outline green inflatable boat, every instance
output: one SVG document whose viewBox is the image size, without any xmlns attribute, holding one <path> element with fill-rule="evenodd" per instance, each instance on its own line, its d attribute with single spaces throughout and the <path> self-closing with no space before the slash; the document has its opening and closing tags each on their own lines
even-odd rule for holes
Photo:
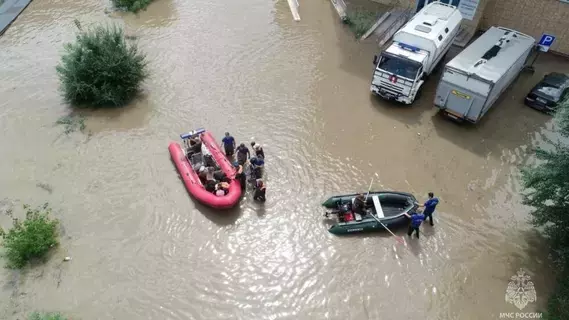
<svg viewBox="0 0 569 320">
<path fill-rule="evenodd" d="M 366 213 L 362 215 L 352 212 L 352 204 L 354 199 L 358 194 L 352 194 L 332 196 L 321 204 L 328 210 L 325 214 L 326 217 L 333 215 L 338 222 L 330 227 L 329 232 L 339 235 L 360 232 L 382 230 L 385 228 L 377 221 L 379 220 L 387 227 L 402 225 L 408 222 L 407 214 L 417 209 L 417 202 L 415 197 L 411 194 L 402 192 L 382 191 L 370 192 L 366 200 Z"/>
</svg>

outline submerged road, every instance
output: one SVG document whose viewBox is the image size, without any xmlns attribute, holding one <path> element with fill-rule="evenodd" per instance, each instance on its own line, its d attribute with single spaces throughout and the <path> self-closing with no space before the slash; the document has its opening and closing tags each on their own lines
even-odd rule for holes
<svg viewBox="0 0 569 320">
<path fill-rule="evenodd" d="M 510 278 L 522 267 L 532 278 L 538 299 L 523 310 L 529 313 L 545 303 L 553 280 L 543 243 L 527 223 L 528 209 L 519 203 L 518 167 L 532 160 L 527 153 L 552 131 L 551 118 L 521 105 L 522 98 L 546 71 L 569 71 L 567 62 L 546 54 L 539 58 L 534 75 L 523 74 L 478 126 L 460 126 L 441 118 L 431 104 L 438 76 L 431 77 L 419 102 L 408 108 L 371 97 L 369 87 L 377 45 L 357 42 L 327 1 L 304 1 L 301 22 L 293 21 L 286 1 L 239 0 L 230 2 L 158 0 L 137 15 L 113 12 L 108 2 L 89 0 L 34 1 L 0 40 L 0 146 L 2 153 L 0 176 L 1 210 L 26 204 L 51 203 L 64 228 L 61 246 L 47 264 L 21 272 L 0 270 L 0 319 L 23 319 L 32 310 L 61 311 L 76 319 L 495 319 L 502 313 L 519 310 L 503 300 Z M 84 25 L 119 23 L 135 37 L 148 58 L 151 75 L 140 98 L 122 110 L 83 111 L 88 133 L 63 134 L 64 128 L 53 123 L 71 112 L 61 99 L 55 70 L 65 43 L 75 39 L 75 18 Z M 261 142 L 266 153 L 267 203 L 259 205 L 248 195 L 232 213 L 222 213 L 200 206 L 188 196 L 166 149 L 183 132 L 204 126 L 220 139 L 227 130 L 240 142 Z M 367 190 L 371 177 L 376 177 L 373 189 L 410 191 L 422 202 L 430 190 L 442 200 L 435 215 L 435 227 L 424 226 L 422 239 L 401 246 L 387 233 L 339 237 L 330 235 L 320 202 L 333 194 Z M 10 226 L 8 216 L 0 213 L 0 226 Z M 406 230 L 392 230 L 403 237 Z M 62 264 L 65 255 L 74 258 Z"/>
</svg>

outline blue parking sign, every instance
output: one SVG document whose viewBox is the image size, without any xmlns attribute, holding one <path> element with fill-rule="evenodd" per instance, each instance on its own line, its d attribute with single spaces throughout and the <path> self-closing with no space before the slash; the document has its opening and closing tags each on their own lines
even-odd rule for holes
<svg viewBox="0 0 569 320">
<path fill-rule="evenodd" d="M 538 44 L 540 51 L 547 52 L 555 40 L 556 37 L 554 35 L 544 34 L 543 34 Z"/>
</svg>

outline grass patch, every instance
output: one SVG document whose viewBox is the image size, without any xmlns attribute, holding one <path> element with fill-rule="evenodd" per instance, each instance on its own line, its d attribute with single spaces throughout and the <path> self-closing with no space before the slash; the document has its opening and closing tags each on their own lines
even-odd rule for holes
<svg viewBox="0 0 569 320">
<path fill-rule="evenodd" d="M 344 21 L 350 28 L 357 38 L 359 38 L 365 34 L 373 25 L 377 19 L 377 15 L 376 13 L 361 9 L 358 9 L 347 13 L 347 17 Z"/>
<path fill-rule="evenodd" d="M 112 0 L 114 4 L 117 8 L 125 10 L 136 13 L 137 12 L 141 10 L 146 8 L 153 0 Z"/>
<path fill-rule="evenodd" d="M 78 130 L 83 133 L 86 127 L 85 122 L 85 118 L 82 116 L 77 116 L 67 115 L 69 116 L 64 116 L 60 118 L 56 121 L 56 124 L 63 125 L 65 134 L 70 134 L 68 133 L 74 132 Z"/>
<path fill-rule="evenodd" d="M 66 52 L 62 57 L 61 62 L 56 68 L 59 77 L 64 98 L 67 102 L 76 107 L 117 107 L 126 105 L 139 93 L 141 85 L 148 75 L 145 55 L 140 53 L 135 43 L 128 43 L 122 29 L 116 26 L 106 27 L 99 26 L 84 32 L 76 19 L 75 23 L 80 30 L 75 42 L 64 46 Z"/>
<path fill-rule="evenodd" d="M 65 317 L 59 313 L 44 313 L 34 312 L 29 316 L 28 320 L 67 320 L 69 319 Z"/>
<path fill-rule="evenodd" d="M 31 259 L 41 258 L 45 257 L 49 250 L 58 244 L 58 221 L 50 218 L 51 209 L 47 203 L 40 207 L 32 208 L 28 205 L 22 206 L 26 212 L 26 216 L 24 220 L 13 218 L 13 213 L 11 209 L 6 213 L 13 219 L 13 227 L 7 232 L 0 228 L 0 234 L 3 239 L 2 245 L 6 250 L 5 256 L 8 261 L 7 266 L 11 268 L 23 268 Z"/>
</svg>

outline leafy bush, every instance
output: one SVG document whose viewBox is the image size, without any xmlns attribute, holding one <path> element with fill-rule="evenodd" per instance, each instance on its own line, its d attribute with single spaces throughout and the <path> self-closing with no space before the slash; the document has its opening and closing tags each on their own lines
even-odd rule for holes
<svg viewBox="0 0 569 320">
<path fill-rule="evenodd" d="M 375 13 L 361 9 L 356 10 L 347 13 L 347 17 L 345 20 L 345 22 L 350 28 L 357 38 L 359 38 L 367 32 L 372 26 L 375 22 L 377 16 Z"/>
<path fill-rule="evenodd" d="M 129 102 L 139 91 L 142 83 L 147 76 L 145 56 L 141 54 L 135 44 L 127 44 L 123 31 L 114 25 L 113 27 L 97 27 L 89 31 L 82 31 L 77 35 L 75 44 L 66 44 L 64 48 L 66 52 L 56 69 L 59 76 L 65 100 L 75 106 L 82 106 L 89 105 L 97 107 L 110 107 L 122 106 Z M 81 29 L 80 24 L 76 21 L 77 26 Z"/>
<path fill-rule="evenodd" d="M 31 259 L 44 257 L 50 249 L 58 244 L 58 233 L 57 228 L 58 224 L 58 220 L 52 220 L 49 216 L 51 210 L 46 202 L 43 206 L 33 209 L 27 205 L 23 205 L 26 212 L 26 218 L 22 221 L 13 217 L 13 227 L 7 232 L 1 229 L 0 232 L 4 240 L 2 244 L 6 249 L 6 256 L 8 260 L 8 266 L 14 268 L 21 268 Z"/>
<path fill-rule="evenodd" d="M 63 316 L 59 313 L 41 313 L 35 312 L 30 315 L 29 320 L 66 320 L 69 319 Z"/>
<path fill-rule="evenodd" d="M 113 0 L 114 4 L 118 8 L 124 9 L 133 12 L 137 12 L 147 7 L 152 1 L 153 0 Z"/>
<path fill-rule="evenodd" d="M 565 320 L 569 319 L 569 274 L 562 274 L 559 278 L 554 292 L 548 301 L 547 310 L 544 315 L 544 319 L 553 320 Z"/>
<path fill-rule="evenodd" d="M 543 228 L 545 234 L 550 241 L 551 247 L 555 254 L 554 258 L 560 272 L 556 289 L 549 301 L 546 314 L 547 319 L 563 320 L 569 318 L 569 214 L 569 156 L 569 103 L 567 99 L 559 108 L 555 116 L 558 127 L 558 132 L 561 137 L 560 141 L 548 141 L 553 147 L 550 151 L 539 147 L 536 151 L 536 157 L 542 162 L 536 166 L 522 170 L 522 180 L 525 191 L 524 198 L 524 203 L 532 207 L 532 223 L 537 227 Z"/>
</svg>

